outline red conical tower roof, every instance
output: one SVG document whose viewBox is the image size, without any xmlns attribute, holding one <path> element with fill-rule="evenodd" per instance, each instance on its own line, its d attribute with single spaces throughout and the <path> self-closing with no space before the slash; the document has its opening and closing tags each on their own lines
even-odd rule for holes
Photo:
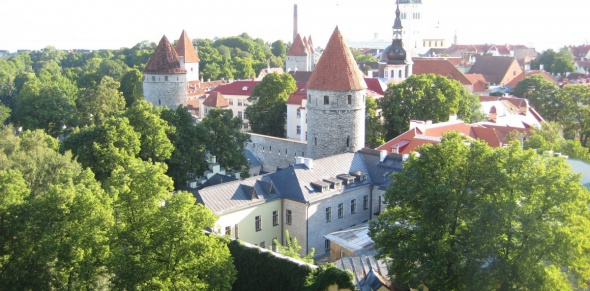
<svg viewBox="0 0 590 291">
<path fill-rule="evenodd" d="M 199 58 L 196 50 L 192 44 L 192 42 L 185 31 L 186 30 L 183 30 L 176 46 L 176 51 L 178 55 L 184 57 L 185 64 L 186 63 L 193 63 L 198 62 L 201 60 Z"/>
<path fill-rule="evenodd" d="M 366 89 L 367 87 L 362 74 L 358 68 L 357 64 L 350 50 L 344 40 L 337 26 L 336 27 L 308 82 L 307 88 L 314 90 L 337 91 L 349 91 Z"/>
<path fill-rule="evenodd" d="M 289 56 L 307 56 L 307 49 L 299 33 L 297 35 L 292 45 L 290 46 L 288 51 L 286 55 Z"/>
<path fill-rule="evenodd" d="M 186 70 L 180 66 L 180 62 L 176 51 L 165 36 L 163 36 L 154 52 L 152 56 L 149 60 L 143 73 L 150 74 L 177 74 L 186 73 Z"/>
</svg>

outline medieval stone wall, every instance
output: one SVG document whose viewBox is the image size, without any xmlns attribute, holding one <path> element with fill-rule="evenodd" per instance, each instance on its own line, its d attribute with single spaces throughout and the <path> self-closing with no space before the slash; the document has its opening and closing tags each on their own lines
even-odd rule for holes
<svg viewBox="0 0 590 291">
<path fill-rule="evenodd" d="M 262 171 L 275 172 L 279 168 L 284 168 L 295 164 L 295 157 L 300 156 L 306 156 L 305 152 L 307 148 L 306 142 L 297 141 L 250 133 L 250 139 L 251 141 L 246 144 L 246 149 L 249 149 L 255 156 L 259 158 L 262 165 Z"/>
<path fill-rule="evenodd" d="M 165 106 L 174 109 L 181 105 L 186 106 L 187 87 L 186 74 L 172 74 L 168 75 L 150 74 L 145 74 L 143 82 L 143 91 L 145 99 L 156 106 Z"/>
<path fill-rule="evenodd" d="M 347 152 L 354 152 L 363 148 L 365 143 L 365 90 L 351 91 L 332 91 L 308 90 L 307 113 L 308 127 L 307 156 L 316 159 Z"/>
</svg>

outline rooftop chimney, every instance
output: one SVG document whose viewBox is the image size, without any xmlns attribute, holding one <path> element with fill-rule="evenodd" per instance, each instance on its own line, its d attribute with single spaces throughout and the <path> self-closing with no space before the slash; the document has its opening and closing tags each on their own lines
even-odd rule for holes
<svg viewBox="0 0 590 291">
<path fill-rule="evenodd" d="M 387 151 L 385 150 L 381 150 L 380 153 L 380 162 L 384 162 L 385 159 L 387 155 Z"/>
</svg>

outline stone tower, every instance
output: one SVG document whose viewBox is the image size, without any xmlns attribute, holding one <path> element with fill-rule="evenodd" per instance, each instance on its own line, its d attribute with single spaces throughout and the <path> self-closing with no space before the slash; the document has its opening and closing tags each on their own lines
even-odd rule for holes
<svg viewBox="0 0 590 291">
<path fill-rule="evenodd" d="M 363 148 L 365 143 L 365 113 L 366 83 L 353 57 L 338 28 L 336 27 L 319 61 L 308 82 L 307 89 L 308 94 L 307 107 L 308 129 L 307 156 L 316 159 L 347 152 L 354 152 Z"/>
<path fill-rule="evenodd" d="M 387 79 L 387 82 L 399 83 L 403 81 L 412 74 L 412 61 L 408 61 L 408 57 L 403 45 L 402 37 L 403 33 L 403 27 L 401 23 L 400 15 L 399 2 L 398 2 L 396 10 L 396 16 L 393 27 L 393 31 L 392 44 L 385 49 L 382 53 L 379 62 L 379 77 Z"/>
<path fill-rule="evenodd" d="M 197 52 L 186 32 L 183 30 L 176 46 L 176 51 L 179 57 L 180 62 L 182 67 L 186 68 L 187 74 L 187 82 L 195 81 L 199 80 L 199 64 L 200 60 L 198 56 Z"/>
<path fill-rule="evenodd" d="M 305 42 L 303 40 L 300 34 L 298 34 L 286 54 L 286 71 L 312 71 L 311 53 L 309 51 L 309 45 Z"/>
<path fill-rule="evenodd" d="M 179 105 L 187 106 L 187 71 L 181 64 L 179 57 L 175 49 L 164 35 L 144 69 L 143 90 L 145 99 L 156 106 L 166 106 L 171 108 L 175 108 Z"/>
</svg>

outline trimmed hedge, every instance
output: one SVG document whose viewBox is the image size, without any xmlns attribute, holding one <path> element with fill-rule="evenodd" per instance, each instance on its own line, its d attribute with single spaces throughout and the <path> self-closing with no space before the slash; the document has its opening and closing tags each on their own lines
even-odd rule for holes
<svg viewBox="0 0 590 291">
<path fill-rule="evenodd" d="M 284 290 L 286 291 L 291 290 L 297 291 L 304 290 L 325 290 L 329 285 L 337 284 L 341 288 L 348 288 L 352 290 L 356 289 L 352 280 L 352 274 L 337 268 L 331 264 L 318 268 L 303 262 L 299 263 L 293 260 L 283 258 L 275 255 L 269 251 L 264 251 L 255 247 L 248 247 L 242 244 L 239 241 L 235 240 L 229 243 L 229 249 L 234 260 L 234 264 L 238 272 L 236 281 L 234 282 L 232 290 L 239 291 Z"/>
</svg>

